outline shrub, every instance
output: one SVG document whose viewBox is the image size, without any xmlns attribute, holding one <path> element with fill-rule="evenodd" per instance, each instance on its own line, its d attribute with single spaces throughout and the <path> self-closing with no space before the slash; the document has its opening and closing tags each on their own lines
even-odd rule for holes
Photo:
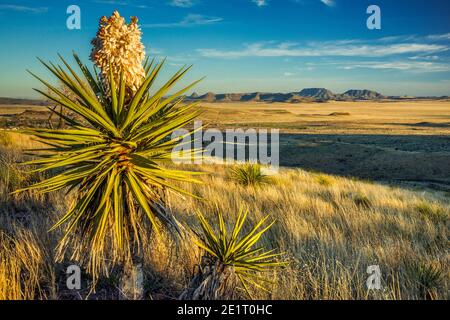
<svg viewBox="0 0 450 320">
<path fill-rule="evenodd" d="M 232 180 L 241 185 L 246 186 L 253 186 L 253 187 L 268 183 L 269 179 L 267 175 L 263 173 L 259 164 L 246 163 L 248 164 L 237 165 L 230 169 L 230 176 Z"/>
</svg>

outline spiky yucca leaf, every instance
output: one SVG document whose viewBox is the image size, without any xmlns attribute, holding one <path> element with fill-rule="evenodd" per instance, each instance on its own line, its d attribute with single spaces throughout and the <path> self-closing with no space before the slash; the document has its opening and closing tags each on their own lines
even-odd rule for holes
<svg viewBox="0 0 450 320">
<path fill-rule="evenodd" d="M 117 84 L 110 73 L 110 87 L 106 93 L 100 78 L 94 74 L 74 55 L 82 75 L 77 74 L 67 62 L 60 56 L 63 66 L 42 62 L 54 76 L 66 86 L 76 99 L 32 73 L 38 79 L 47 87 L 49 91 L 35 90 L 77 115 L 77 120 L 66 119 L 71 128 L 58 130 L 46 129 L 30 129 L 22 131 L 33 136 L 48 147 L 30 152 L 38 158 L 24 163 L 35 166 L 34 172 L 50 171 L 50 177 L 33 185 L 17 191 L 34 190 L 45 193 L 62 189 L 78 191 L 77 199 L 70 209 L 53 227 L 65 226 L 65 234 L 58 248 L 61 256 L 70 242 L 80 242 L 72 258 L 82 260 L 89 259 L 91 272 L 95 274 L 99 271 L 101 261 L 107 252 L 111 248 L 113 261 L 129 257 L 132 240 L 139 245 L 143 216 L 147 217 L 155 231 L 159 231 L 160 227 L 177 228 L 177 222 L 164 210 L 163 195 L 165 190 L 183 191 L 171 184 L 169 180 L 200 182 L 192 176 L 197 173 L 164 168 L 161 163 L 172 158 L 172 150 L 182 137 L 172 139 L 170 134 L 189 123 L 200 114 L 195 104 L 182 104 L 182 95 L 193 86 L 196 82 L 173 94 L 168 93 L 189 68 L 182 68 L 164 85 L 151 94 L 150 89 L 165 62 L 145 64 L 146 76 L 136 93 L 129 100 L 125 99 L 125 85 L 123 75 Z"/>
<path fill-rule="evenodd" d="M 266 282 L 256 274 L 275 267 L 285 266 L 287 262 L 280 259 L 285 253 L 275 253 L 276 249 L 266 251 L 263 247 L 256 246 L 265 232 L 271 228 L 275 221 L 273 221 L 265 226 L 269 216 L 263 218 L 246 233 L 243 230 L 249 211 L 241 208 L 236 221 L 232 229 L 228 231 L 223 215 L 219 212 L 217 216 L 218 222 L 218 231 L 215 230 L 200 211 L 196 212 L 202 230 L 202 234 L 197 234 L 198 238 L 196 244 L 205 251 L 209 257 L 211 266 L 215 269 L 214 273 L 216 277 L 221 274 L 217 270 L 224 270 L 228 267 L 232 267 L 243 287 L 249 296 L 248 283 L 262 290 L 268 291 L 262 282 Z"/>
</svg>

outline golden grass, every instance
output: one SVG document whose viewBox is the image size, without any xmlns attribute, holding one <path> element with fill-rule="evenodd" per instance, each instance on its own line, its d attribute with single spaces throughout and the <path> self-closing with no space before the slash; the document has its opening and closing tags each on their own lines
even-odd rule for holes
<svg viewBox="0 0 450 320">
<path fill-rule="evenodd" d="M 33 299 L 37 297 L 41 297 L 40 269 L 43 268 L 43 253 L 38 241 L 34 238 L 32 234 L 23 229 L 15 234 L 16 239 L 11 238 L 2 232 L 0 232 L 0 300 L 12 300 Z"/>
<path fill-rule="evenodd" d="M 292 265 L 286 270 L 279 270 L 276 275 L 267 275 L 278 279 L 269 298 L 278 299 L 353 299 L 376 298 L 397 299 L 401 298 L 420 299 L 419 280 L 410 276 L 406 266 L 415 261 L 440 265 L 440 272 L 445 275 L 445 280 L 436 284 L 440 299 L 448 296 L 448 256 L 446 252 L 447 226 L 450 213 L 448 198 L 425 192 L 414 192 L 397 188 L 332 176 L 313 174 L 300 170 L 284 170 L 272 178 L 273 183 L 256 190 L 231 183 L 225 179 L 226 169 L 215 166 L 208 168 L 212 174 L 205 178 L 205 186 L 193 186 L 190 191 L 208 200 L 203 202 L 191 199 L 181 200 L 177 197 L 171 197 L 172 210 L 182 213 L 183 221 L 189 222 L 190 212 L 198 208 L 203 212 L 227 212 L 231 215 L 238 211 L 240 204 L 245 204 L 253 214 L 251 218 L 255 221 L 268 213 L 277 220 L 277 224 L 266 233 L 265 246 L 278 247 L 283 251 L 289 252 L 292 258 Z M 377 292 L 368 292 L 365 287 L 366 269 L 368 265 L 379 265 L 383 275 L 384 290 Z"/>
<path fill-rule="evenodd" d="M 281 169 L 280 173 L 270 177 L 270 182 L 258 188 L 244 187 L 228 179 L 230 169 L 221 165 L 204 165 L 193 169 L 207 171 L 208 175 L 201 176 L 204 184 L 182 186 L 205 200 L 198 200 L 169 194 L 168 205 L 187 232 L 190 225 L 198 228 L 194 212 L 198 209 L 211 219 L 216 212 L 221 212 L 233 222 L 242 204 L 250 210 L 249 220 L 253 223 L 267 214 L 278 220 L 261 241 L 269 249 L 277 247 L 287 252 L 290 262 L 289 267 L 264 275 L 268 280 L 272 280 L 271 293 L 253 292 L 257 298 L 285 299 L 449 299 L 449 261 L 448 248 L 450 201 L 448 195 L 426 191 L 418 192 L 390 186 L 292 169 Z M 18 170 L 15 162 L 22 157 L 21 148 L 33 145 L 33 141 L 13 135 L 14 146 L 0 146 L 2 165 L 0 173 L 0 299 L 41 299 L 65 296 L 64 280 L 65 275 L 59 271 L 62 265 L 53 262 L 54 249 L 61 232 L 47 233 L 48 228 L 66 208 L 71 198 L 59 193 L 44 197 L 31 193 L 15 199 L 7 194 L 14 186 L 28 183 L 31 178 Z M 155 299 L 176 298 L 189 282 L 193 270 L 200 258 L 200 251 L 193 245 L 191 232 L 187 233 L 181 241 L 168 237 L 156 239 L 149 232 L 148 243 L 143 243 L 146 297 Z M 382 291 L 368 291 L 365 283 L 368 276 L 365 269 L 370 265 L 379 265 L 382 273 Z M 117 285 L 114 272 L 102 284 L 113 291 Z M 10 182 L 12 175 L 17 175 L 16 182 Z M 87 292 L 81 291 L 80 296 L 87 297 Z"/>
<path fill-rule="evenodd" d="M 441 100 L 391 101 L 358 101 L 354 102 L 336 101 L 330 101 L 326 103 L 316 103 L 312 102 L 296 103 L 233 102 L 221 103 L 202 103 L 203 112 L 202 117 L 204 123 L 211 123 L 215 126 L 261 127 L 280 128 L 282 132 L 310 134 L 318 133 L 323 134 L 392 134 L 431 135 L 450 134 L 450 100 Z M 40 111 L 48 111 L 47 107 L 39 106 L 15 105 L 2 105 L 0 109 L 0 115 L 10 115 L 22 113 L 27 110 Z"/>
<path fill-rule="evenodd" d="M 222 125 L 244 127 L 267 127 L 280 128 L 282 132 L 292 132 L 330 134 L 400 134 L 427 135 L 450 134 L 450 100 L 428 101 L 359 101 L 355 102 L 331 101 L 324 103 L 267 103 L 257 102 L 207 103 L 201 103 L 205 111 L 202 117 L 205 123 L 212 123 L 218 126 Z"/>
</svg>

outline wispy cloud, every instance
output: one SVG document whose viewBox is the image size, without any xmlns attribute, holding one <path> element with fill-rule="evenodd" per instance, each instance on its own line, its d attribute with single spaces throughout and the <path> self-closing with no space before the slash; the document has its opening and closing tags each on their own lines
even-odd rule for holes
<svg viewBox="0 0 450 320">
<path fill-rule="evenodd" d="M 420 60 L 435 61 L 440 59 L 440 57 L 436 55 L 419 55 L 417 56 L 409 57 L 410 60 Z"/>
<path fill-rule="evenodd" d="M 304 72 L 302 71 L 312 71 L 316 69 L 314 66 L 307 66 L 305 67 L 296 67 L 296 70 Z"/>
<path fill-rule="evenodd" d="M 195 1 L 193 0 L 171 0 L 169 3 L 171 6 L 185 8 L 189 8 L 195 5 Z"/>
<path fill-rule="evenodd" d="M 128 1 L 114 0 L 94 0 L 95 3 L 111 5 L 120 6 L 130 6 L 138 8 L 144 9 L 148 8 L 148 6 L 144 4 L 135 4 Z"/>
<path fill-rule="evenodd" d="M 221 22 L 224 19 L 220 17 L 207 16 L 198 14 L 189 14 L 178 22 L 167 23 L 149 24 L 144 24 L 140 26 L 143 28 L 168 28 L 183 27 L 187 27 L 203 25 L 209 25 Z"/>
<path fill-rule="evenodd" d="M 419 72 L 446 72 L 450 71 L 450 65 L 441 63 L 430 62 L 420 61 L 396 61 L 388 62 L 371 61 L 367 62 L 360 62 L 352 64 L 344 65 L 338 68 L 347 70 L 358 69 L 368 69 L 385 70 L 389 69 L 394 70 L 408 71 Z"/>
<path fill-rule="evenodd" d="M 327 6 L 334 6 L 334 1 L 332 0 L 320 0 L 321 2 Z"/>
<path fill-rule="evenodd" d="M 258 7 L 262 7 L 267 5 L 268 3 L 268 1 L 266 0 L 252 0 L 252 2 L 256 4 Z"/>
<path fill-rule="evenodd" d="M 450 40 L 450 33 L 445 33 L 447 34 L 439 34 L 431 35 L 427 36 L 428 39 L 433 40 Z"/>
<path fill-rule="evenodd" d="M 303 46 L 293 43 L 282 43 L 276 44 L 258 43 L 250 44 L 242 48 L 235 50 L 203 49 L 198 49 L 198 51 L 203 57 L 218 58 L 233 58 L 256 57 L 318 57 L 331 56 L 354 57 L 382 57 L 394 55 L 426 53 L 429 54 L 450 50 L 450 47 L 446 45 L 419 43 L 379 44 L 357 44 L 337 42 L 317 42 Z"/>
<path fill-rule="evenodd" d="M 109 0 L 96 0 L 93 2 L 101 4 L 115 5 L 119 5 L 122 6 L 129 5 L 129 2 L 125 1 Z"/>
<path fill-rule="evenodd" d="M 11 11 L 20 12 L 36 14 L 49 12 L 47 7 L 32 7 L 17 5 L 6 4 L 4 5 L 0 5 L 0 11 Z"/>
<path fill-rule="evenodd" d="M 400 42 L 415 41 L 419 41 L 423 42 L 426 41 L 441 42 L 445 42 L 450 40 L 450 33 L 444 33 L 446 34 L 442 34 L 420 35 L 403 35 L 389 36 L 381 38 L 377 41 L 384 42 Z"/>
</svg>

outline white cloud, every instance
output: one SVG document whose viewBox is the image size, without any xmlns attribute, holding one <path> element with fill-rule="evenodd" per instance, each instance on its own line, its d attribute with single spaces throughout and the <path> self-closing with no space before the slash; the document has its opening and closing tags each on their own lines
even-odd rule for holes
<svg viewBox="0 0 450 320">
<path fill-rule="evenodd" d="M 334 5 L 334 1 L 332 0 L 320 0 L 322 3 L 328 6 L 332 6 Z"/>
<path fill-rule="evenodd" d="M 293 76 L 294 74 L 295 73 L 288 72 L 284 72 L 283 75 L 287 77 Z"/>
<path fill-rule="evenodd" d="M 252 0 L 253 4 L 254 2 L 258 7 L 262 7 L 267 5 L 267 0 Z"/>
<path fill-rule="evenodd" d="M 215 17 L 202 15 L 198 14 L 188 14 L 181 22 L 182 24 L 186 24 L 190 25 L 192 24 L 199 25 L 210 24 L 220 22 L 224 19 L 220 17 Z"/>
<path fill-rule="evenodd" d="M 397 42 L 418 41 L 432 41 L 437 42 L 435 41 L 444 42 L 450 40 L 450 33 L 447 33 L 443 34 L 434 34 L 422 36 L 416 35 L 402 35 L 388 36 L 378 39 L 379 42 Z"/>
<path fill-rule="evenodd" d="M 303 71 L 301 72 L 307 71 L 311 71 L 315 70 L 315 67 L 313 66 L 308 66 L 306 67 L 299 67 L 295 68 L 299 71 Z"/>
<path fill-rule="evenodd" d="M 143 9 L 145 9 L 150 8 L 147 5 L 143 4 L 135 4 L 128 2 L 130 1 L 116 0 L 94 0 L 95 3 L 110 5 L 117 6 L 129 6 L 138 8 Z"/>
<path fill-rule="evenodd" d="M 386 62 L 371 61 L 367 62 L 359 62 L 338 67 L 341 69 L 347 70 L 360 69 L 365 69 L 388 70 L 386 69 L 396 70 L 422 72 L 443 72 L 450 71 L 450 65 L 446 64 L 432 62 L 416 61 L 398 61 Z"/>
<path fill-rule="evenodd" d="M 355 44 L 337 41 L 338 42 L 317 42 L 302 46 L 292 43 L 280 43 L 275 45 L 272 43 L 256 43 L 248 45 L 243 48 L 236 50 L 198 49 L 198 51 L 203 57 L 218 58 L 233 58 L 256 57 L 313 57 L 332 56 L 355 57 L 382 57 L 394 55 L 423 53 L 430 54 L 449 50 L 450 47 L 445 45 L 417 43 L 383 44 Z"/>
<path fill-rule="evenodd" d="M 447 34 L 439 34 L 431 35 L 427 36 L 428 39 L 433 40 L 450 40 L 450 33 L 445 33 Z"/>
<path fill-rule="evenodd" d="M 125 6 L 130 4 L 126 1 L 107 0 L 96 0 L 93 2 L 101 4 L 116 5 Z"/>
<path fill-rule="evenodd" d="M 220 17 L 215 17 L 202 15 L 198 14 L 189 14 L 179 22 L 166 23 L 152 24 L 144 24 L 140 26 L 143 28 L 165 28 L 184 27 L 188 27 L 200 25 L 208 25 L 218 23 L 224 20 Z"/>
<path fill-rule="evenodd" d="M 185 8 L 189 8 L 195 5 L 193 0 L 171 0 L 169 4 L 172 6 L 177 7 Z"/>
<path fill-rule="evenodd" d="M 414 56 L 409 58 L 409 59 L 414 60 L 424 60 L 433 61 L 441 59 L 436 55 L 417 55 L 419 56 Z"/>
<path fill-rule="evenodd" d="M 0 11 L 14 11 L 18 12 L 31 13 L 36 14 L 49 12 L 47 7 L 31 7 L 16 5 L 6 4 L 4 5 L 0 5 Z"/>
</svg>

